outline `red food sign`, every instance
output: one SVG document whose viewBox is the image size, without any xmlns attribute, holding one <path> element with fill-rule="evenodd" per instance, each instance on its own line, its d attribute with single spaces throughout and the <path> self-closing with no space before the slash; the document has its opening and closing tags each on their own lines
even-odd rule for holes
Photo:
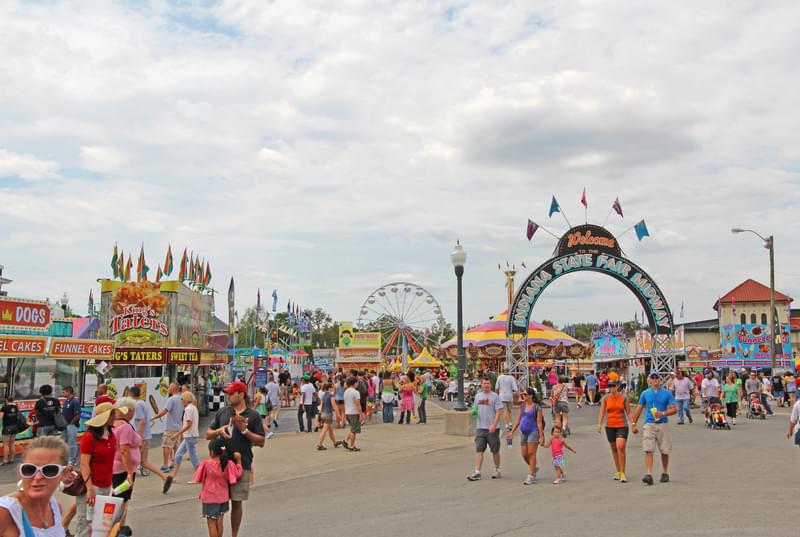
<svg viewBox="0 0 800 537">
<path fill-rule="evenodd" d="M 0 356 L 42 356 L 45 354 L 47 339 L 46 337 L 5 336 L 0 334 Z"/>
<path fill-rule="evenodd" d="M 49 356 L 56 358 L 101 359 L 111 359 L 114 355 L 114 345 L 112 341 L 96 340 L 88 340 L 62 339 L 54 338 L 51 342 Z"/>
<path fill-rule="evenodd" d="M 50 308 L 46 302 L 16 299 L 10 298 L 2 298 L 0 301 L 0 327 L 5 328 L 22 328 L 38 330 L 46 330 L 49 326 L 51 321 L 50 316 Z"/>
</svg>

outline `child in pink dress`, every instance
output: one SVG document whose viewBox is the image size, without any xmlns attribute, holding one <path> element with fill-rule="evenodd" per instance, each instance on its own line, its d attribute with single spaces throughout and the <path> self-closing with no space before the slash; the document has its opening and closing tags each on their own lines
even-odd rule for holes
<svg viewBox="0 0 800 537">
<path fill-rule="evenodd" d="M 209 537 L 222 537 L 224 525 L 224 514 L 229 510 L 229 485 L 235 484 L 242 475 L 241 456 L 237 451 L 233 456 L 236 462 L 230 461 L 225 440 L 219 437 L 212 440 L 209 444 L 210 459 L 202 461 L 195 473 L 193 481 L 202 485 L 200 496 L 202 504 L 202 516 L 207 519 Z"/>
</svg>

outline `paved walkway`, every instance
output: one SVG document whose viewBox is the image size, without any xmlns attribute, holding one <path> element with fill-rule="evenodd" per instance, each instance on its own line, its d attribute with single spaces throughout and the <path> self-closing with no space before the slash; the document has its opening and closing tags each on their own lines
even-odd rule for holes
<svg viewBox="0 0 800 537">
<path fill-rule="evenodd" d="M 520 536 L 535 533 L 569 536 L 603 535 L 640 536 L 709 535 L 757 535 L 784 530 L 791 522 L 786 515 L 794 511 L 794 471 L 799 451 L 784 437 L 788 410 L 765 422 L 742 420 L 734 431 L 711 431 L 696 422 L 693 426 L 675 426 L 672 483 L 647 487 L 640 482 L 643 466 L 640 435 L 633 437 L 629 447 L 629 484 L 611 481 L 613 471 L 605 437 L 596 433 L 596 408 L 573 409 L 573 435 L 570 439 L 579 454 L 567 453 L 568 483 L 558 486 L 551 485 L 552 473 L 548 452 L 540 450 L 541 482 L 534 486 L 522 486 L 526 470 L 515 443 L 513 449 L 502 448 L 504 479 L 488 480 L 491 467 L 487 456 L 484 480 L 472 484 L 465 479 L 472 466 L 472 439 L 442 435 L 443 412 L 430 404 L 429 424 L 404 426 L 376 424 L 367 427 L 359 443 L 363 451 L 357 454 L 335 449 L 317 453 L 315 434 L 282 433 L 256 453 L 256 484 L 246 505 L 242 536 L 266 534 L 315 536 L 363 535 L 377 531 L 383 536 L 408 536 L 410 531 L 434 535 L 485 536 Z M 151 477 L 139 480 L 132 504 L 130 522 L 139 535 L 197 536 L 206 534 L 196 487 L 183 484 L 192 474 L 188 463 L 169 495 L 161 495 L 159 479 Z"/>
</svg>

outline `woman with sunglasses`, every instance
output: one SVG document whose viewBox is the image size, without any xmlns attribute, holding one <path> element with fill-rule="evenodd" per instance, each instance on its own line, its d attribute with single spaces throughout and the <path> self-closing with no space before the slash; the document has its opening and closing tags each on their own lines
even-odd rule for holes
<svg viewBox="0 0 800 537">
<path fill-rule="evenodd" d="M 619 384 L 616 380 L 608 384 L 609 393 L 603 399 L 599 410 L 597 431 L 602 434 L 602 425 L 605 416 L 606 425 L 605 429 L 607 440 L 609 444 L 616 471 L 612 479 L 626 484 L 626 445 L 629 433 L 628 422 L 634 423 L 632 432 L 636 433 L 636 427 L 633 419 L 629 401 L 627 397 L 619 391 Z"/>
<path fill-rule="evenodd" d="M 512 439 L 514 431 L 520 429 L 521 453 L 523 458 L 529 468 L 529 473 L 523 485 L 532 485 L 536 483 L 537 465 L 537 451 L 540 444 L 544 443 L 544 426 L 540 403 L 533 388 L 529 387 L 523 392 L 523 401 L 512 429 L 508 432 L 507 439 Z"/>
<path fill-rule="evenodd" d="M 0 498 L 0 537 L 24 537 L 31 534 L 37 537 L 65 537 L 65 531 L 61 524 L 61 510 L 54 496 L 62 480 L 69 456 L 69 447 L 58 436 L 41 436 L 32 440 L 25 451 L 22 462 L 17 469 L 20 477 L 19 491 Z M 30 528 L 26 535 L 26 527 Z"/>
</svg>

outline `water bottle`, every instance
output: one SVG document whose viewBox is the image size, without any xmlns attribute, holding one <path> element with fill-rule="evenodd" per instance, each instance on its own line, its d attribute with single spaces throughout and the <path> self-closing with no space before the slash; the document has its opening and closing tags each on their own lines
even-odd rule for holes
<svg viewBox="0 0 800 537">
<path fill-rule="evenodd" d="M 126 480 L 117 487 L 113 489 L 112 494 L 112 495 L 117 496 L 119 496 L 128 491 L 131 487 L 131 482 L 126 479 Z"/>
<path fill-rule="evenodd" d="M 508 436 L 507 439 L 507 446 L 510 450 L 512 448 L 513 442 L 513 438 L 512 436 Z"/>
</svg>

